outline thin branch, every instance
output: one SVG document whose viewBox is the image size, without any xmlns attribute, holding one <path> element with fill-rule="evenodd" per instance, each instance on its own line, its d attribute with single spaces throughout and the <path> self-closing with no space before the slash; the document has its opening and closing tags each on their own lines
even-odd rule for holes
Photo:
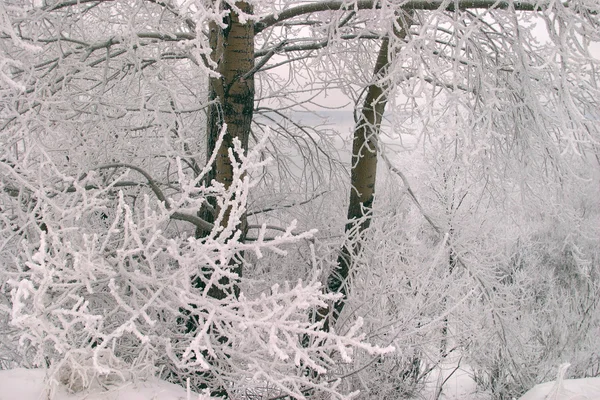
<svg viewBox="0 0 600 400">
<path fill-rule="evenodd" d="M 93 169 L 99 170 L 108 169 L 127 168 L 135 171 L 139 173 L 146 178 L 148 184 L 151 189 L 155 194 L 159 200 L 165 204 L 165 208 L 170 209 L 170 204 L 162 191 L 158 186 L 156 182 L 151 175 L 141 168 L 134 165 L 129 164 L 125 163 L 113 163 L 99 166 Z"/>
<path fill-rule="evenodd" d="M 439 399 L 442 393 L 444 385 L 448 382 L 451 377 L 458 371 L 460 367 L 460 363 L 462 359 L 462 355 L 458 360 L 457 365 L 447 377 L 441 382 L 434 398 L 435 400 Z M 444 375 L 441 375 L 443 370 L 440 369 L 440 375 L 442 376 Z"/>
<path fill-rule="evenodd" d="M 283 232 L 287 232 L 287 230 L 288 229 L 277 226 L 271 225 L 264 225 L 255 224 L 251 225 L 248 225 L 247 228 L 248 230 L 253 229 L 261 229 L 264 227 L 263 226 L 268 230 L 275 230 Z"/>
<path fill-rule="evenodd" d="M 182 32 L 172 33 L 150 32 L 141 32 L 136 34 L 140 38 L 145 38 L 156 39 L 166 41 L 194 40 L 197 36 L 195 34 Z"/>
<path fill-rule="evenodd" d="M 184 221 L 189 222 L 197 227 L 210 232 L 214 227 L 214 225 L 202 219 L 197 216 L 192 214 L 188 214 L 180 212 L 173 212 L 171 215 L 171 219 Z"/>
<path fill-rule="evenodd" d="M 158 186 L 157 182 L 153 179 L 151 175 L 141 168 L 134 165 L 123 163 L 115 163 L 101 166 L 94 168 L 98 170 L 120 168 L 129 168 L 139 173 L 146 178 L 149 186 L 159 200 L 164 203 L 166 209 L 170 211 L 171 207 L 169 202 L 162 191 Z M 195 215 L 175 211 L 169 216 L 173 219 L 189 222 L 198 227 L 205 230 L 210 231 L 214 228 L 214 225 L 202 219 Z"/>
<path fill-rule="evenodd" d="M 265 110 L 265 109 L 279 116 L 293 125 L 302 132 L 308 137 L 318 151 L 321 152 L 328 161 L 331 166 L 332 157 L 325 151 L 319 145 L 306 128 L 287 116 L 279 110 L 272 108 L 260 107 L 255 110 L 255 112 L 260 113 L 260 111 Z M 279 123 L 273 118 L 265 113 L 261 113 L 262 116 L 272 121 L 282 128 L 282 130 L 292 137 L 294 136 Z M 316 132 L 316 128 L 312 130 Z M 306 138 L 305 141 L 306 144 Z"/>
<path fill-rule="evenodd" d="M 268 71 L 268 70 L 276 68 L 283 65 L 292 63 L 298 61 L 313 57 L 312 53 L 304 53 L 306 54 L 296 57 L 289 57 L 287 58 L 283 61 L 273 64 L 268 65 L 268 66 L 261 69 L 260 72 Z"/>
<path fill-rule="evenodd" d="M 174 15 L 179 18 L 183 18 L 175 8 L 173 4 L 170 3 L 165 1 L 153 0 L 148 0 L 149 2 L 154 3 L 168 10 Z M 194 32 L 196 29 L 196 23 L 190 18 L 184 18 L 184 20 L 190 31 Z"/>
<path fill-rule="evenodd" d="M 308 199 L 305 200 L 297 203 L 294 203 L 286 205 L 268 207 L 263 209 L 250 212 L 246 213 L 248 217 L 254 215 L 282 209 L 289 208 L 306 204 L 321 196 L 326 193 L 328 193 L 328 191 L 325 191 L 321 192 L 314 195 Z"/>
<path fill-rule="evenodd" d="M 295 44 L 283 47 L 282 48 L 281 44 L 277 46 L 276 51 L 278 53 L 282 52 L 284 53 L 296 51 L 302 51 L 317 50 L 325 47 L 329 44 L 330 40 L 328 39 L 319 41 L 301 44 Z M 349 34 L 340 36 L 339 39 L 345 40 L 358 39 L 371 39 L 375 40 L 380 39 L 384 37 L 384 35 L 374 34 L 376 33 L 367 34 L 364 33 L 360 34 Z M 256 51 L 255 54 L 256 57 L 264 55 L 269 53 L 275 49 L 273 48 L 267 49 Z"/>
<path fill-rule="evenodd" d="M 146 184 L 132 181 L 119 181 L 121 182 L 116 182 L 110 185 L 112 187 L 127 187 L 146 186 Z M 85 185 L 84 188 L 86 190 L 97 190 L 102 188 L 96 185 Z M 68 193 L 73 193 L 77 191 L 77 188 L 73 186 L 70 186 L 63 192 Z"/>
<path fill-rule="evenodd" d="M 268 61 L 271 58 L 283 48 L 288 41 L 284 40 L 276 46 L 269 49 L 261 60 L 257 62 L 253 68 L 241 77 L 243 80 L 247 79 L 253 75 L 263 67 Z M 255 57 L 259 56 L 255 51 Z"/>
<path fill-rule="evenodd" d="M 55 5 L 46 6 L 41 8 L 44 11 L 54 11 L 62 8 L 84 4 L 89 3 L 96 3 L 98 4 L 106 2 L 112 2 L 115 0 L 67 0 L 69 1 L 64 1 Z"/>
<path fill-rule="evenodd" d="M 418 200 L 409 183 L 406 177 L 399 169 L 392 165 L 392 164 L 386 155 L 381 151 L 380 152 L 381 156 L 390 170 L 399 176 L 405 186 L 407 192 L 423 216 L 438 234 L 442 235 L 442 229 L 438 226 L 424 209 Z"/>
</svg>

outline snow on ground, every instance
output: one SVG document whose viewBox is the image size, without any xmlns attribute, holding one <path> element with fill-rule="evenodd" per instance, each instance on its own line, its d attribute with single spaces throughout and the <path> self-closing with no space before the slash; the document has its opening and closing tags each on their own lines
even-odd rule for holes
<svg viewBox="0 0 600 400">
<path fill-rule="evenodd" d="M 541 384 L 535 386 L 523 395 L 519 400 L 596 400 L 600 399 L 600 378 L 568 379 L 569 380 L 562 379 L 570 365 L 568 362 L 559 366 L 556 381 L 549 382 Z"/>
<path fill-rule="evenodd" d="M 600 378 L 585 378 L 583 379 L 572 379 L 562 381 L 562 384 L 558 384 L 554 381 L 537 385 L 522 396 L 519 400 L 600 400 Z"/>
<path fill-rule="evenodd" d="M 179 386 L 152 378 L 148 380 L 135 383 L 126 383 L 118 387 L 112 387 L 107 390 L 99 388 L 76 394 L 69 394 L 64 387 L 58 387 L 52 400 L 207 400 L 207 397 L 188 392 Z M 0 371 L 0 400 L 43 400 L 50 399 L 44 379 L 47 372 L 41 369 L 21 369 Z M 593 378 L 562 380 L 559 375 L 559 380 L 537 385 L 518 400 L 600 400 L 600 378 Z M 467 368 L 458 368 L 454 367 L 442 368 L 436 380 L 431 383 L 438 385 L 446 379 L 440 400 L 482 400 L 486 398 L 482 393 L 476 393 L 476 388 L 471 376 L 471 371 Z M 435 398 L 434 390 L 423 398 Z"/>
<path fill-rule="evenodd" d="M 482 393 L 478 391 L 476 383 L 473 378 L 473 373 L 470 367 L 466 366 L 460 366 L 456 363 L 442 364 L 438 369 L 434 370 L 426 388 L 425 392 L 422 397 L 426 399 L 435 399 L 441 385 L 442 391 L 438 399 L 443 400 L 486 400 L 490 398 L 489 394 Z"/>
<path fill-rule="evenodd" d="M 179 386 L 153 378 L 148 380 L 135 383 L 125 383 L 119 387 L 112 387 L 107 390 L 98 388 L 76 394 L 69 394 L 64 387 L 58 387 L 52 400 L 181 400 L 204 400 L 209 398 L 192 393 L 188 394 L 186 390 Z M 44 400 L 49 399 L 44 380 L 47 371 L 40 369 L 15 369 L 0 371 L 0 400 Z"/>
</svg>

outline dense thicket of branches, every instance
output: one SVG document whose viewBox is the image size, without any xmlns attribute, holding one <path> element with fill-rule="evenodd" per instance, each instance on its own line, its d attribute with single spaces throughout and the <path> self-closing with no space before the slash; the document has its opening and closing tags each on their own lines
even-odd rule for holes
<svg viewBox="0 0 600 400">
<path fill-rule="evenodd" d="M 598 89 L 600 6 L 590 0 L 521 2 L 503 1 L 287 1 L 19 0 L 0 3 L 0 367 L 48 365 L 56 378 L 77 391 L 95 383 L 154 374 L 223 396 L 343 397 L 358 390 L 364 398 L 396 398 L 417 393 L 442 365 L 468 365 L 480 389 L 500 399 L 511 398 L 552 375 L 558 362 L 570 361 L 574 376 L 598 375 L 600 212 L 600 93 Z M 326 115 L 343 115 L 351 129 L 326 123 Z M 427 386 L 439 397 L 444 381 Z"/>
</svg>

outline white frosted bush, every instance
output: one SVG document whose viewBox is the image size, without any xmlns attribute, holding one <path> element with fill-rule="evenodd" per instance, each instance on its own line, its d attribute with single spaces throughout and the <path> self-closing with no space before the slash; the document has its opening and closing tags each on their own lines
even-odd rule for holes
<svg viewBox="0 0 600 400">
<path fill-rule="evenodd" d="M 21 205 L 15 200 L 11 205 L 17 217 L 12 225 L 4 224 L 3 229 L 17 232 L 4 240 L 2 286 L 11 293 L 10 324 L 20 329 L 20 345 L 36 350 L 36 365 L 50 365 L 54 378 L 77 392 L 97 381 L 106 384 L 114 380 L 130 380 L 169 370 L 169 375 L 202 379 L 207 372 L 222 385 L 232 388 L 232 382 L 242 382 L 246 385 L 268 385 L 280 393 L 298 396 L 310 388 L 338 393 L 326 380 L 328 368 L 337 361 L 349 362 L 354 348 L 380 353 L 391 350 L 368 346 L 357 332 L 360 320 L 344 335 L 323 332 L 309 320 L 310 309 L 326 306 L 335 296 L 323 293 L 317 272 L 308 282 L 284 283 L 258 295 L 234 294 L 233 285 L 243 286 L 243 279 L 233 271 L 230 261 L 244 252 L 253 252 L 259 259 L 266 250 L 284 254 L 282 246 L 309 239 L 314 232 L 293 233 L 295 222 L 280 236 L 267 239 L 263 228 L 254 242 L 242 243 L 237 227 L 244 210 L 248 191 L 254 183 L 248 174 L 263 164 L 250 161 L 257 155 L 255 151 L 237 165 L 233 184 L 227 189 L 218 185 L 208 188 L 199 185 L 202 177 L 188 178 L 179 167 L 179 193 L 168 199 L 148 174 L 131 166 L 115 164 L 112 168 L 97 168 L 81 177 L 62 176 L 48 158 L 29 171 L 2 163 L 5 183 L 18 190 Z M 189 224 L 173 220 L 197 220 L 194 211 L 199 209 L 207 194 L 215 195 L 222 208 L 230 207 L 229 220 L 223 229 L 219 224 L 223 211 L 208 236 L 200 239 L 194 237 Z M 146 177 L 139 186 L 124 189 L 118 188 L 122 182 L 134 180 L 138 172 Z M 221 299 L 211 296 L 208 291 L 215 286 L 228 295 Z M 202 289 L 193 284 L 193 279 L 201 279 Z M 114 173 L 108 178 L 101 173 L 106 169 Z M 194 320 L 194 330 L 185 326 Z M 308 338 L 309 345 L 302 345 L 302 340 Z M 314 380 L 315 373 L 324 379 Z"/>
</svg>

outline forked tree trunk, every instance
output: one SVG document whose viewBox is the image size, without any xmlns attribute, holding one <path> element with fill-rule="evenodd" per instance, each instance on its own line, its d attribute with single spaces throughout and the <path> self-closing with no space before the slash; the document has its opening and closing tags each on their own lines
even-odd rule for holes
<svg viewBox="0 0 600 400">
<path fill-rule="evenodd" d="M 323 321 L 323 330 L 328 331 L 335 324 L 345 305 L 349 289 L 349 280 L 351 276 L 351 270 L 361 249 L 361 243 L 365 232 L 369 227 L 371 222 L 377 170 L 377 143 L 380 131 L 382 119 L 387 103 L 388 80 L 382 80 L 383 83 L 377 83 L 385 74 L 390 62 L 389 37 L 385 37 L 382 41 L 374 69 L 374 83 L 368 89 L 359 118 L 354 129 L 352 155 L 350 200 L 347 213 L 348 222 L 345 227 L 347 239 L 340 250 L 336 266 L 328 277 L 327 290 L 331 293 L 340 293 L 344 296 L 334 303 L 332 308 L 322 309 L 317 312 L 315 317 L 316 321 Z M 401 40 L 405 37 L 412 22 L 409 15 L 405 14 L 397 20 L 401 30 L 394 30 L 396 37 Z"/>
</svg>

